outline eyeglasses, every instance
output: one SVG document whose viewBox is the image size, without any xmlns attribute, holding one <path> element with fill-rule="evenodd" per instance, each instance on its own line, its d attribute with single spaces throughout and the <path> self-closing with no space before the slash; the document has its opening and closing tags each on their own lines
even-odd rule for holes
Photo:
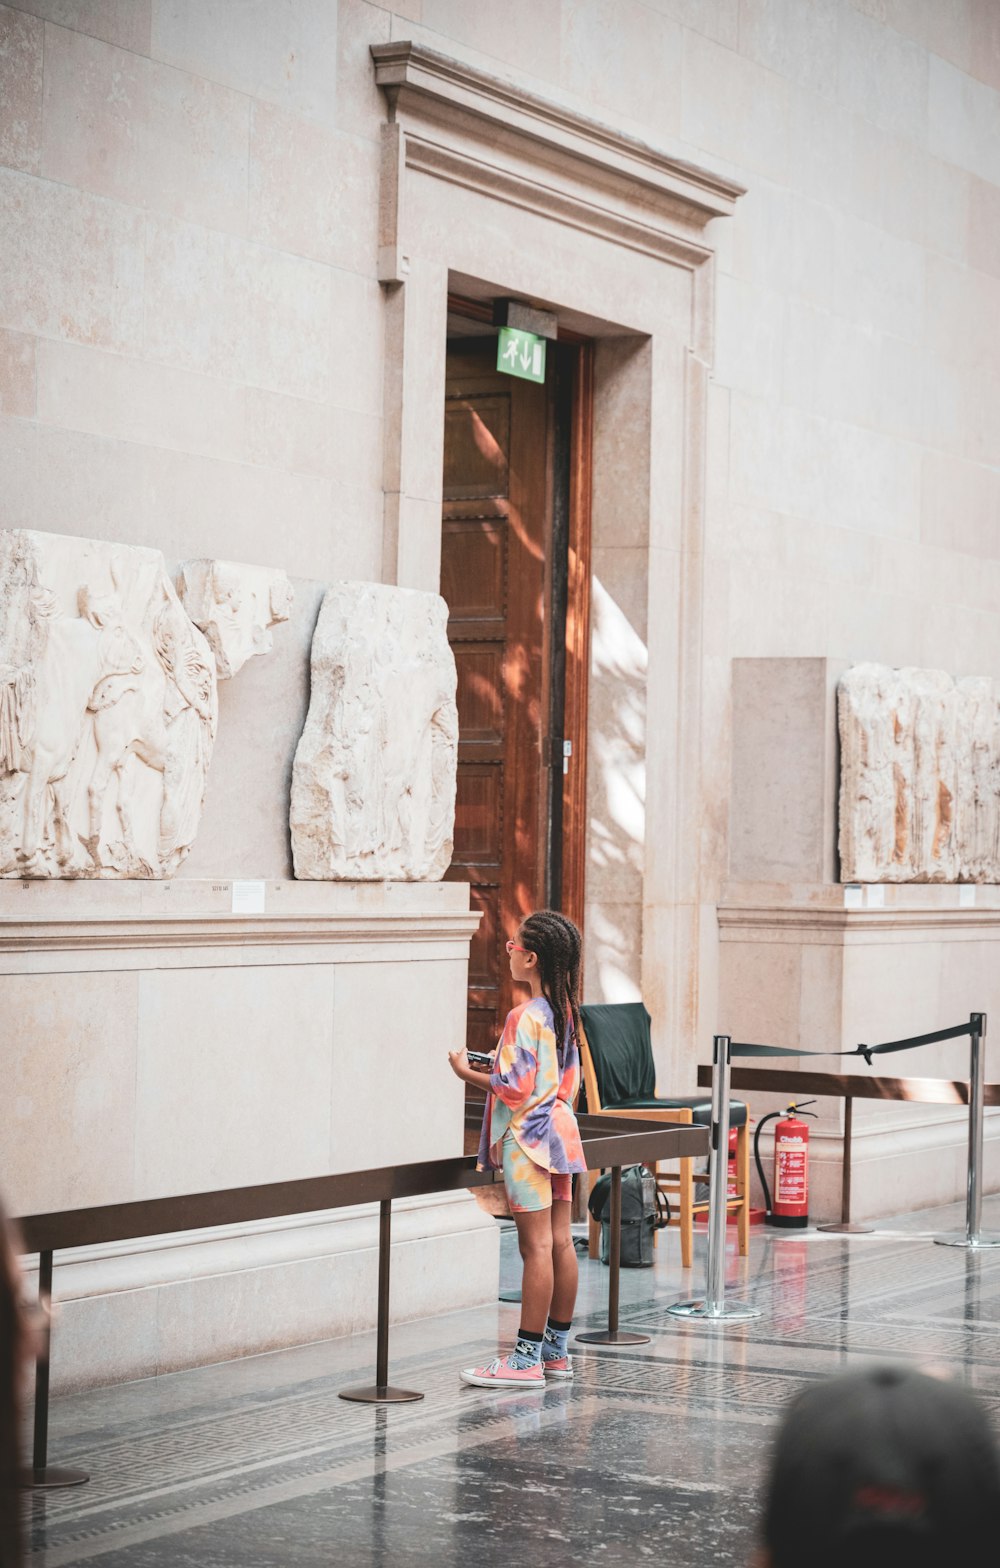
<svg viewBox="0 0 1000 1568">
<path fill-rule="evenodd" d="M 505 945 L 508 955 L 514 951 L 529 952 L 530 950 L 522 946 L 517 945 L 512 941 L 508 940 Z"/>
</svg>

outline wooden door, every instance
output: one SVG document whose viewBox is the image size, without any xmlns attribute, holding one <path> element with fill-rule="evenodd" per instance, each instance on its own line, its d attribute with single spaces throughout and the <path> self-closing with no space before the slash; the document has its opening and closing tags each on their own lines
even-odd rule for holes
<svg viewBox="0 0 1000 1568">
<path fill-rule="evenodd" d="M 442 538 L 442 593 L 450 609 L 449 634 L 458 669 L 459 748 L 455 846 L 449 878 L 470 881 L 472 906 L 484 916 L 470 949 L 468 1043 L 471 1049 L 493 1049 L 505 1014 L 514 1003 L 504 943 L 523 917 L 545 902 L 545 861 L 548 820 L 548 783 L 542 750 L 548 723 L 548 655 L 545 634 L 547 516 L 550 486 L 547 450 L 548 399 L 545 387 L 513 379 L 495 371 L 496 338 L 461 340 L 449 345 L 446 393 Z"/>
</svg>

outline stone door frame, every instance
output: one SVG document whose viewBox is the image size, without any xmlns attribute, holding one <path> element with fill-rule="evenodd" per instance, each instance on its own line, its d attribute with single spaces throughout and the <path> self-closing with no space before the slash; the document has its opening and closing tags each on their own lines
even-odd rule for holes
<svg viewBox="0 0 1000 1568">
<path fill-rule="evenodd" d="M 372 46 L 376 82 L 387 95 L 387 121 L 382 131 L 378 274 L 385 291 L 383 580 L 438 591 L 447 292 L 515 295 L 559 312 L 560 324 L 596 339 L 593 448 L 595 569 L 620 570 L 649 595 L 637 614 L 647 631 L 629 699 L 641 707 L 645 735 L 638 767 L 656 786 L 635 795 L 641 834 L 628 828 L 604 868 L 596 847 L 588 845 L 589 994 L 603 990 L 599 903 L 615 909 L 628 983 L 639 989 L 670 1052 L 660 1057 L 663 1071 L 687 1062 L 695 1033 L 702 897 L 699 877 L 704 506 L 708 385 L 714 335 L 714 247 L 706 225 L 731 214 L 745 189 L 730 179 L 670 155 L 506 81 L 409 41 Z M 591 768 L 596 775 L 602 711 L 610 713 L 622 695 L 595 669 L 591 682 Z"/>
</svg>

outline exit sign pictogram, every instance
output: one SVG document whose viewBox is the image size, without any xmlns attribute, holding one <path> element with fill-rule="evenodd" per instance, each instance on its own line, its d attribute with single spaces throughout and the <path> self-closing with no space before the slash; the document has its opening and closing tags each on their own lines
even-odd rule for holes
<svg viewBox="0 0 1000 1568">
<path fill-rule="evenodd" d="M 498 370 L 523 379 L 538 383 L 545 382 L 546 341 L 532 333 L 504 326 L 500 330 L 496 366 Z"/>
</svg>

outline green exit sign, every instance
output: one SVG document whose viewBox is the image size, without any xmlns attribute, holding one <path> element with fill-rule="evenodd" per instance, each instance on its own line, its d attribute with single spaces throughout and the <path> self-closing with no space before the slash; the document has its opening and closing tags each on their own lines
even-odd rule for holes
<svg viewBox="0 0 1000 1568">
<path fill-rule="evenodd" d="M 499 334 L 497 360 L 497 370 L 537 383 L 545 382 L 546 341 L 530 332 L 508 327 L 502 327 Z"/>
</svg>

